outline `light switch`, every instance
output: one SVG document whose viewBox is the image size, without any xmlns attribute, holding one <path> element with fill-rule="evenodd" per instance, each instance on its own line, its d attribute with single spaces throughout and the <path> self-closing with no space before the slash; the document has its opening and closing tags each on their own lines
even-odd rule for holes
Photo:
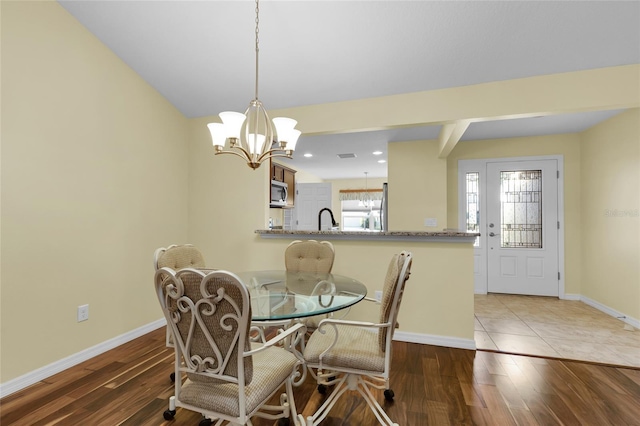
<svg viewBox="0 0 640 426">
<path fill-rule="evenodd" d="M 427 227 L 437 227 L 437 219 L 435 218 L 425 218 L 424 221 L 424 226 Z"/>
</svg>

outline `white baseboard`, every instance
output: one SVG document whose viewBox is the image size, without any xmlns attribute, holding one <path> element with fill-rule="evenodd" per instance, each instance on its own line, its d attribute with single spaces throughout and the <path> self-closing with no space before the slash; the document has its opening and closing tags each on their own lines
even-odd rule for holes
<svg viewBox="0 0 640 426">
<path fill-rule="evenodd" d="M 582 300 L 582 296 L 578 294 L 571 294 L 565 293 L 565 294 L 560 296 L 559 298 L 563 300 L 578 301 Z"/>
<path fill-rule="evenodd" d="M 27 387 L 85 361 L 148 333 L 165 325 L 167 320 L 161 319 L 111 339 L 72 355 L 4 383 L 0 383 L 0 398 L 2 398 Z"/>
<path fill-rule="evenodd" d="M 580 300 L 585 303 L 615 318 L 619 319 L 624 322 L 640 330 L 640 320 L 636 319 L 609 307 L 601 303 L 589 298 L 585 296 L 581 296 Z"/>
<path fill-rule="evenodd" d="M 466 339 L 453 337 L 406 332 L 396 331 L 394 334 L 394 340 L 412 343 L 426 344 L 430 345 L 441 346 L 463 349 L 476 350 L 476 347 L 474 339 Z"/>
</svg>

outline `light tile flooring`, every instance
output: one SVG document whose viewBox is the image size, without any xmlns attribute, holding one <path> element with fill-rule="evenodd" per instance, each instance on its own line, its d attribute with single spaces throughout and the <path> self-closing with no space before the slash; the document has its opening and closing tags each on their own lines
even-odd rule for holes
<svg viewBox="0 0 640 426">
<path fill-rule="evenodd" d="M 640 329 L 624 330 L 625 323 L 598 310 L 580 301 L 570 301 L 547 297 L 494 294 L 475 295 L 475 340 L 477 348 L 519 354 L 536 355 L 617 365 L 640 367 Z"/>
</svg>

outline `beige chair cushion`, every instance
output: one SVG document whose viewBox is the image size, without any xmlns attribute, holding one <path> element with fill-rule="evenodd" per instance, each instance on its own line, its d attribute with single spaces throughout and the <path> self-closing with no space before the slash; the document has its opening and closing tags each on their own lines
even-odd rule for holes
<svg viewBox="0 0 640 426">
<path fill-rule="evenodd" d="M 252 356 L 254 369 L 253 379 L 249 385 L 245 387 L 246 395 L 246 409 L 249 414 L 257 408 L 259 404 L 267 398 L 274 388 L 274 383 L 283 383 L 291 374 L 293 369 L 297 363 L 297 358 L 290 352 L 278 347 L 271 347 Z M 230 383 L 212 386 L 211 384 L 194 382 L 187 379 L 181 390 L 181 401 L 199 407 L 236 417 L 239 416 L 238 386 Z"/>
<path fill-rule="evenodd" d="M 333 265 L 335 254 L 332 244 L 326 241 L 320 242 L 313 240 L 305 241 L 294 241 L 285 249 L 285 266 L 287 271 L 298 272 L 330 273 Z"/>
<path fill-rule="evenodd" d="M 337 344 L 323 358 L 323 363 L 334 367 L 338 367 L 367 370 L 367 371 L 384 372 L 385 353 L 380 350 L 378 342 L 378 333 L 369 329 L 358 327 L 337 325 L 339 336 Z M 304 356 L 306 362 L 318 366 L 320 354 L 328 348 L 334 340 L 335 332 L 334 327 L 325 325 L 322 329 L 326 334 L 317 331 L 312 334 L 305 347 Z"/>
<path fill-rule="evenodd" d="M 174 270 L 191 267 L 194 268 L 205 268 L 205 262 L 201 252 L 196 247 L 189 245 L 179 245 L 170 247 L 159 255 L 157 262 L 158 263 L 157 268 L 168 267 Z"/>
<path fill-rule="evenodd" d="M 397 254 L 395 254 L 392 258 L 388 267 L 383 287 L 383 292 L 381 300 L 380 315 L 379 323 L 386 323 L 389 319 L 390 313 L 393 306 L 393 300 L 397 286 L 399 275 L 404 259 Z M 378 335 L 378 339 L 381 351 L 384 351 L 386 346 L 386 338 L 388 330 L 387 328 L 380 328 Z"/>
</svg>

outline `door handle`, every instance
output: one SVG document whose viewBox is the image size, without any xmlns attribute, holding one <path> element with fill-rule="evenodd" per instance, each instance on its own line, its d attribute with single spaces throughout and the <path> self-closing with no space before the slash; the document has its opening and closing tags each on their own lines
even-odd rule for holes
<svg viewBox="0 0 640 426">
<path fill-rule="evenodd" d="M 500 234 L 498 233 L 490 232 L 489 235 L 491 237 L 497 236 Z"/>
</svg>

